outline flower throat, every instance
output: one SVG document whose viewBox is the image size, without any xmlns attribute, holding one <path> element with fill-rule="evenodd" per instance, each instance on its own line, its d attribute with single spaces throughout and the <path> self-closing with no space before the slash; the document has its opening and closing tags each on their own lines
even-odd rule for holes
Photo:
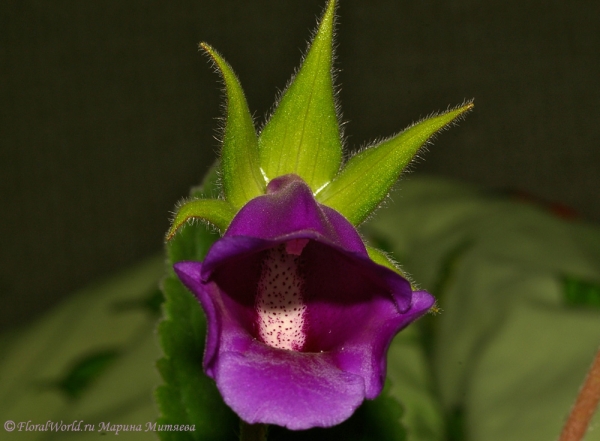
<svg viewBox="0 0 600 441">
<path fill-rule="evenodd" d="M 309 239 L 295 239 L 268 250 L 266 256 L 262 262 L 261 275 L 258 283 L 256 299 L 256 308 L 258 315 L 258 333 L 264 343 L 275 348 L 299 351 L 303 348 L 306 339 L 305 326 L 305 320 L 306 306 L 304 302 L 304 278 L 301 272 L 301 254 Z"/>
</svg>

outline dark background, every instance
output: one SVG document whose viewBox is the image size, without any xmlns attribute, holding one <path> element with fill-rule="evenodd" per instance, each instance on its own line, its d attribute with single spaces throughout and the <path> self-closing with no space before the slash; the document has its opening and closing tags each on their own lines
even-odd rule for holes
<svg viewBox="0 0 600 441">
<path fill-rule="evenodd" d="M 257 119 L 262 122 L 274 99 L 297 65 L 326 0 L 184 0 L 168 2 L 132 0 L 57 1 L 5 0 L 0 3 L 0 188 L 1 205 L 0 328 L 26 322 L 73 290 L 160 250 L 171 208 L 200 179 L 215 156 L 218 144 L 214 137 L 221 110 L 218 79 L 196 47 L 203 40 L 217 48 L 236 69 Z M 377 137 L 388 136 L 430 113 L 475 97 L 476 108 L 460 126 L 442 134 L 414 171 L 419 174 L 432 173 L 493 187 L 524 190 L 546 200 L 568 204 L 588 220 L 600 221 L 598 200 L 600 152 L 600 3 L 596 1 L 516 0 L 485 2 L 470 0 L 446 1 L 341 0 L 339 8 L 337 66 L 348 147 L 356 148 Z"/>
</svg>

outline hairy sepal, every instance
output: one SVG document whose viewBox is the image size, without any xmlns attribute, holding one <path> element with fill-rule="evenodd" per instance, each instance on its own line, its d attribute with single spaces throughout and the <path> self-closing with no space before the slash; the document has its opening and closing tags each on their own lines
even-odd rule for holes
<svg viewBox="0 0 600 441">
<path fill-rule="evenodd" d="M 171 226 L 166 236 L 167 241 L 171 240 L 180 228 L 191 221 L 196 220 L 200 220 L 212 225 L 223 232 L 227 229 L 236 212 L 236 210 L 227 201 L 216 199 L 192 199 L 178 206 Z"/>
<path fill-rule="evenodd" d="M 221 155 L 221 168 L 223 189 L 227 200 L 234 208 L 240 208 L 251 199 L 264 193 L 265 181 L 260 172 L 258 149 L 258 141 L 254 125 L 243 90 L 237 77 L 228 63 L 212 47 L 205 43 L 199 45 L 212 59 L 223 79 L 227 101 L 226 112 L 226 121 L 223 136 Z"/>
<path fill-rule="evenodd" d="M 259 137 L 259 152 L 261 169 L 268 180 L 289 173 L 295 173 L 304 179 L 314 192 L 332 180 L 339 170 L 342 156 L 342 146 L 334 96 L 332 70 L 335 0 L 330 0 L 318 28 L 309 50 L 300 69 L 283 94 L 273 114 L 263 129 Z"/>
<path fill-rule="evenodd" d="M 361 151 L 350 159 L 338 176 L 317 195 L 318 201 L 340 212 L 354 225 L 360 224 L 378 207 L 388 194 L 402 172 L 431 137 L 457 120 L 473 107 L 474 103 L 470 102 L 462 106 L 424 120 L 408 128 L 399 134 L 378 144 Z"/>
</svg>

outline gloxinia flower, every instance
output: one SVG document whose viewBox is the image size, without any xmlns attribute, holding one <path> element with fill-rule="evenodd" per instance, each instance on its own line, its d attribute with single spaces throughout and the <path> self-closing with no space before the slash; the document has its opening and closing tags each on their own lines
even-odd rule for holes
<svg viewBox="0 0 600 441">
<path fill-rule="evenodd" d="M 396 333 L 427 311 L 434 303 L 433 297 L 425 291 L 411 291 L 410 283 L 397 273 L 372 261 L 354 227 L 338 212 L 317 202 L 310 189 L 298 176 L 290 174 L 271 180 L 265 195 L 254 198 L 239 211 L 222 238 L 213 245 L 203 262 L 183 262 L 175 264 L 175 271 L 186 286 L 196 295 L 206 314 L 208 326 L 206 347 L 203 364 L 206 374 L 214 379 L 226 403 L 246 422 L 275 424 L 295 430 L 336 425 L 349 417 L 365 398 L 373 400 L 381 391 L 385 380 L 387 348 Z"/>
<path fill-rule="evenodd" d="M 424 120 L 392 137 L 362 150 L 345 161 L 332 79 L 333 39 L 335 0 L 329 0 L 316 34 L 299 70 L 281 97 L 272 115 L 258 135 L 239 80 L 227 62 L 209 44 L 200 44 L 222 76 L 228 101 L 219 163 L 218 198 L 208 198 L 209 191 L 179 205 L 166 240 L 185 241 L 175 233 L 193 219 L 201 219 L 219 229 L 224 235 L 212 245 L 202 262 L 174 260 L 176 274 L 198 299 L 207 318 L 207 333 L 203 363 L 206 374 L 214 380 L 225 402 L 247 423 L 274 424 L 296 430 L 337 425 L 352 415 L 364 399 L 373 399 L 381 392 L 386 374 L 386 351 L 395 334 L 428 310 L 435 301 L 426 291 L 414 291 L 387 255 L 363 243 L 355 228 L 379 207 L 406 166 L 430 138 L 472 108 L 472 102 Z M 196 335 L 197 323 L 185 316 L 181 291 L 165 289 L 166 318 L 160 329 L 165 356 L 158 364 L 166 384 L 157 395 L 165 423 L 182 424 L 182 417 L 194 424 L 194 416 L 186 411 L 198 390 L 191 390 L 198 383 L 180 380 L 175 373 L 190 359 L 178 345 L 180 334 Z M 205 255 L 194 238 L 169 249 L 190 250 L 189 256 Z M 193 367 L 191 376 L 202 374 Z M 212 411 L 206 404 L 204 414 Z"/>
</svg>

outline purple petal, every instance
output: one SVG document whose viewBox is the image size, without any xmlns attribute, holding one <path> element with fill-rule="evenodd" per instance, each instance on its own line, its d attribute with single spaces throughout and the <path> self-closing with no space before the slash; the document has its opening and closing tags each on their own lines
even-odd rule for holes
<svg viewBox="0 0 600 441">
<path fill-rule="evenodd" d="M 361 328 L 365 331 L 360 334 L 356 334 L 345 343 L 343 349 L 336 353 L 336 363 L 343 370 L 357 374 L 364 378 L 366 387 L 365 398 L 374 399 L 382 391 L 386 375 L 386 357 L 389 346 L 395 335 L 401 330 L 428 311 L 434 303 L 435 299 L 428 293 L 424 291 L 418 291 L 413 298 L 413 305 L 405 314 L 399 314 L 383 302 L 378 302 L 369 318 L 363 322 Z"/>
<path fill-rule="evenodd" d="M 334 210 L 316 202 L 309 187 L 297 175 L 285 175 L 272 180 L 267 187 L 268 194 L 256 198 L 247 203 L 238 213 L 225 233 L 225 237 L 234 236 L 246 236 L 265 239 L 280 238 L 287 235 L 304 231 L 309 231 L 326 238 L 330 242 L 350 251 L 354 251 L 366 255 L 366 249 L 360 237 L 352 225 L 340 214 Z"/>
<path fill-rule="evenodd" d="M 434 303 L 433 297 L 425 292 L 416 296 L 411 292 L 410 283 L 394 272 L 377 264 L 366 258 L 349 253 L 341 254 L 336 250 L 317 243 L 306 249 L 306 293 L 308 305 L 309 341 L 307 350 L 320 350 L 333 352 L 341 368 L 365 378 L 366 398 L 374 398 L 381 392 L 385 378 L 387 350 L 392 339 L 399 331 L 428 310 Z"/>
<path fill-rule="evenodd" d="M 363 401 L 365 393 L 364 381 L 360 376 L 345 372 L 336 367 L 334 357 L 317 353 L 305 353 L 272 348 L 256 341 L 251 341 L 245 352 L 222 352 L 218 369 L 215 379 L 225 401 L 242 419 L 251 424 L 256 423 L 276 424 L 294 430 L 300 430 L 315 427 L 329 427 L 345 421 Z"/>
<path fill-rule="evenodd" d="M 182 281 L 199 299 L 207 318 L 207 340 L 203 364 L 207 375 L 214 379 L 226 402 L 241 418 L 250 423 L 278 424 L 295 430 L 336 425 L 349 417 L 365 398 L 375 398 L 382 390 L 386 372 L 386 352 L 395 334 L 427 311 L 433 305 L 433 297 L 424 291 L 411 292 L 410 284 L 398 274 L 371 261 L 356 230 L 338 213 L 317 203 L 307 185 L 296 176 L 287 175 L 270 182 L 267 195 L 252 199 L 235 217 L 224 237 L 212 246 L 203 264 L 195 262 L 180 262 L 173 266 Z M 303 342 L 296 351 L 272 347 L 262 342 L 258 329 L 257 290 L 266 258 L 270 259 L 276 246 L 284 254 L 296 256 L 302 283 L 302 300 L 306 306 L 301 326 Z M 268 260 L 272 264 L 280 261 Z"/>
</svg>

